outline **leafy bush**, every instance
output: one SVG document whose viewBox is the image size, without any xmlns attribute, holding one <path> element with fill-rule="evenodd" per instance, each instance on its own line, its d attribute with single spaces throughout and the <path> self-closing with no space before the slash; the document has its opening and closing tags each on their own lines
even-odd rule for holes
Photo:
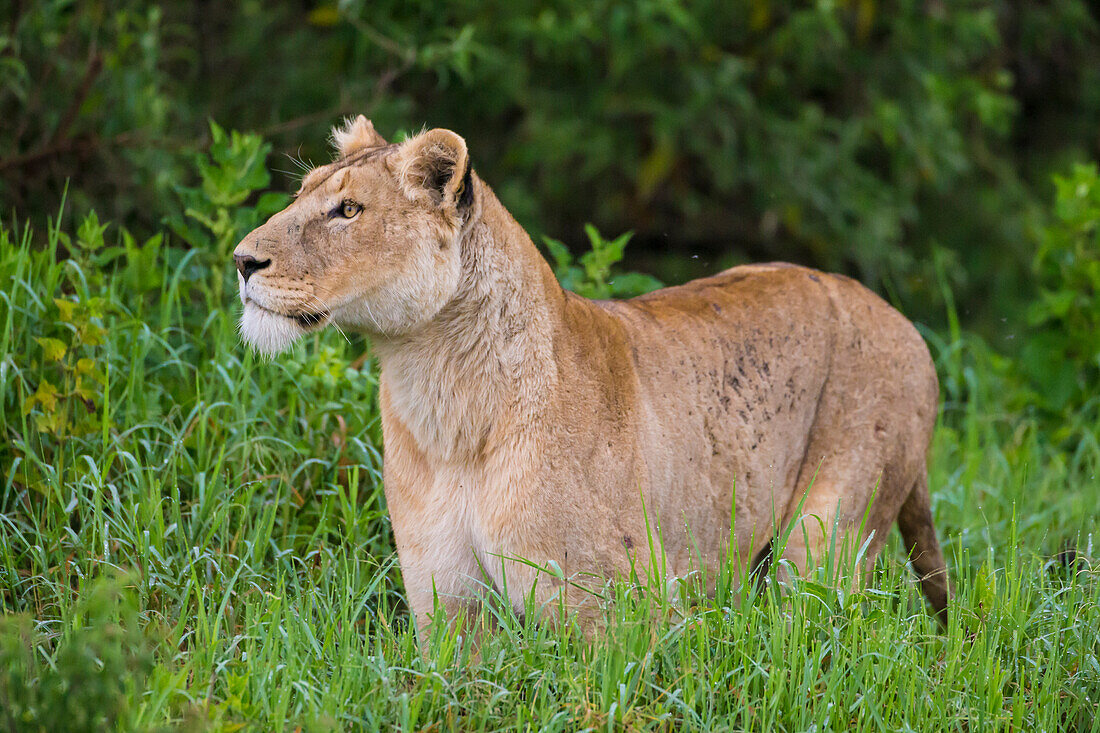
<svg viewBox="0 0 1100 733">
<path fill-rule="evenodd" d="M 1028 311 L 1032 331 L 1021 354 L 1021 366 L 1046 409 L 1063 416 L 1083 411 L 1100 419 L 1100 176 L 1096 165 L 1076 165 L 1069 175 L 1054 177 L 1056 195 L 1051 222 L 1042 230 L 1040 247 L 1034 262 L 1034 271 L 1040 290 L 1038 299 Z"/>
<path fill-rule="evenodd" d="M 592 248 L 575 259 L 563 242 L 544 236 L 543 241 L 554 261 L 554 271 L 562 286 L 585 297 L 597 299 L 626 298 L 652 291 L 664 285 L 652 276 L 636 272 L 623 273 L 612 276 L 612 267 L 622 260 L 625 248 L 632 235 L 628 232 L 612 240 L 605 239 L 593 225 L 589 224 L 584 227 Z"/>
<path fill-rule="evenodd" d="M 141 243 L 125 228 L 114 229 L 91 211 L 80 221 L 74 238 L 61 228 L 61 215 L 50 231 L 45 247 L 36 247 L 29 234 L 15 242 L 9 229 L 0 228 L 0 321 L 6 324 L 0 343 L 5 358 L 0 363 L 0 437 L 0 461 L 8 480 L 39 492 L 55 491 L 88 468 L 79 459 L 81 443 L 73 439 L 108 441 L 130 404 L 111 403 L 109 378 L 131 386 L 145 371 L 133 362 L 139 351 L 103 348 L 109 340 L 116 347 L 123 341 L 108 334 L 112 330 L 125 332 L 125 339 L 142 340 L 133 331 L 143 328 L 147 318 L 165 320 L 177 309 L 190 328 L 203 329 L 211 309 L 223 310 L 234 276 L 229 252 L 241 236 L 285 203 L 285 194 L 256 192 L 271 181 L 265 163 L 270 146 L 254 135 L 227 132 L 211 122 L 213 141 L 209 155 L 195 157 L 202 187 L 178 186 L 179 212 L 166 218 L 182 241 L 172 247 L 159 232 Z M 143 355 L 154 370 L 179 361 L 169 338 L 147 345 Z M 145 398 L 163 405 L 158 409 L 171 410 L 172 395 L 150 393 Z M 191 308 L 195 302 L 207 302 L 207 311 Z M 255 194 L 256 204 L 245 203 Z"/>
<path fill-rule="evenodd" d="M 183 241 L 196 248 L 211 267 L 221 270 L 230 260 L 230 254 L 242 236 L 287 204 L 288 198 L 285 194 L 269 191 L 261 194 L 253 207 L 244 205 L 254 192 L 267 189 L 271 181 L 266 162 L 272 147 L 258 135 L 241 133 L 235 130 L 228 133 L 215 122 L 210 120 L 211 144 L 208 152 L 194 154 L 193 163 L 200 177 L 200 186 L 194 187 L 179 184 L 175 186 L 182 212 L 168 216 L 167 221 L 173 230 Z"/>
<path fill-rule="evenodd" d="M 51 246 L 37 252 L 31 247 L 29 235 L 14 243 L 10 231 L 0 229 L 0 280 L 3 284 L 3 296 L 0 300 L 0 320 L 7 324 L 0 342 L 6 356 L 0 366 L 3 401 L 0 405 L 0 433 L 7 433 L 0 442 L 0 456 L 6 473 L 17 474 L 39 491 L 45 489 L 39 468 L 52 475 L 65 471 L 66 463 L 55 449 L 72 437 L 83 436 L 107 428 L 106 410 L 102 398 L 106 375 L 100 351 L 107 334 L 106 320 L 116 307 L 112 300 L 103 297 L 104 275 L 94 263 L 103 246 L 107 225 L 101 224 L 94 213 L 87 216 L 78 228 L 75 239 L 57 228 L 52 231 Z M 43 461 L 27 475 L 30 466 L 21 461 L 29 454 L 42 456 Z M 30 450 L 20 438 L 31 436 L 40 446 Z"/>
<path fill-rule="evenodd" d="M 76 733 L 135 729 L 128 718 L 133 709 L 133 695 L 142 689 L 143 681 L 154 665 L 151 649 L 142 630 L 133 596 L 123 592 L 120 581 L 99 581 L 89 589 L 64 625 L 49 624 L 59 630 L 53 634 L 26 614 L 0 614 L 0 724 L 8 731 L 69 731 Z"/>
<path fill-rule="evenodd" d="M 85 184 L 69 189 L 69 203 L 82 212 L 95 208 L 115 219 L 153 224 L 167 202 L 168 184 L 184 170 L 173 146 L 166 143 L 173 126 L 173 105 L 167 96 L 171 86 L 166 66 L 182 49 L 166 25 L 162 5 L 133 0 L 44 0 L 0 4 L 4 20 L 0 32 L 0 162 L 0 196 L 7 211 L 16 206 L 23 216 L 39 221 L 60 208 L 69 178 Z"/>
</svg>

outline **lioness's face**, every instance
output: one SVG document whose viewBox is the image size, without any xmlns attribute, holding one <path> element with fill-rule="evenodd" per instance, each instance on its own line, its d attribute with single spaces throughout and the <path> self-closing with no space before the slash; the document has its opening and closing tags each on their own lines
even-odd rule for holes
<svg viewBox="0 0 1100 733">
<path fill-rule="evenodd" d="M 343 157 L 306 175 L 295 201 L 244 238 L 234 252 L 243 311 L 240 328 L 244 340 L 263 353 L 273 354 L 288 347 L 299 337 L 330 323 L 384 337 L 404 335 L 432 318 L 454 295 L 462 268 L 457 237 L 470 216 L 470 178 L 465 144 L 456 134 L 434 129 L 398 145 L 386 145 L 363 117 L 335 135 Z"/>
</svg>

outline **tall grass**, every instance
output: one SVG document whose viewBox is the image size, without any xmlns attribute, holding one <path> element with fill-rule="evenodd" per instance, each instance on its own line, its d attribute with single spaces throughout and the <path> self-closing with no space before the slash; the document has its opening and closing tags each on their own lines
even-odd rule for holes
<svg viewBox="0 0 1100 733">
<path fill-rule="evenodd" d="M 155 730 L 178 725 L 215 730 L 476 729 L 811 730 L 1100 730 L 1100 574 L 1092 562 L 1100 501 L 1100 453 L 1095 426 L 1079 426 L 1070 444 L 1051 445 L 1037 419 L 1008 409 L 998 386 L 996 357 L 960 333 L 945 340 L 929 332 L 945 387 L 945 407 L 933 453 L 934 510 L 957 590 L 946 631 L 928 613 L 894 540 L 884 554 L 871 587 L 857 593 L 831 573 L 796 579 L 781 593 L 775 584 L 737 585 L 724 573 L 713 596 L 699 593 L 694 579 L 659 578 L 641 589 L 622 582 L 610 588 L 605 632 L 590 640 L 571 626 L 516 619 L 496 606 L 478 622 L 493 627 L 474 654 L 465 634 L 437 625 L 423 655 L 408 620 L 381 487 L 381 459 L 374 365 L 349 366 L 368 346 L 327 332 L 277 361 L 257 361 L 238 343 L 232 280 L 196 251 L 113 236 L 85 223 L 74 238 L 53 225 L 39 247 L 29 232 L 0 229 L 0 455 L 4 471 L 0 494 L 0 728 Z"/>
</svg>

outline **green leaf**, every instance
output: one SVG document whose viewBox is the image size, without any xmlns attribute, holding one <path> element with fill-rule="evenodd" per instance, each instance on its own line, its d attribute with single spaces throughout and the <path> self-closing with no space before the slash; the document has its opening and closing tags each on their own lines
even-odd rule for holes
<svg viewBox="0 0 1100 733">
<path fill-rule="evenodd" d="M 290 201 L 290 197 L 286 194 L 275 191 L 271 191 L 261 194 L 257 200 L 254 213 L 254 218 L 259 219 L 265 219 L 276 213 L 286 207 Z"/>
<path fill-rule="evenodd" d="M 653 291 L 664 287 L 662 281 L 648 274 L 635 272 L 630 272 L 614 276 L 609 283 L 613 297 L 621 298 L 632 297 Z"/>
<path fill-rule="evenodd" d="M 38 404 L 42 406 L 43 411 L 50 413 L 56 409 L 59 393 L 56 387 L 47 380 L 43 379 L 39 384 L 35 394 L 27 401 L 33 408 L 33 404 Z M 24 409 L 24 414 L 30 411 L 25 402 Z"/>
<path fill-rule="evenodd" d="M 59 319 L 65 323 L 75 323 L 75 315 L 78 304 L 72 301 L 60 299 L 53 299 L 59 311 Z"/>
<path fill-rule="evenodd" d="M 79 247 L 88 251 L 94 251 L 100 249 L 104 243 L 104 234 L 106 230 L 110 225 L 109 223 L 100 224 L 97 214 L 91 210 L 79 226 L 77 232 L 77 243 Z"/>
<path fill-rule="evenodd" d="M 100 297 L 91 297 L 86 302 L 86 309 L 89 316 L 96 318 L 102 318 L 106 312 L 110 303 L 106 298 Z"/>
<path fill-rule="evenodd" d="M 60 434 L 65 424 L 65 419 L 63 413 L 59 411 L 55 411 L 44 414 L 39 414 L 35 416 L 34 421 L 36 429 L 40 432 L 47 432 L 56 435 Z"/>
<path fill-rule="evenodd" d="M 340 15 L 337 7 L 330 5 L 322 5 L 310 11 L 307 16 L 307 22 L 315 27 L 328 28 L 337 25 L 340 20 Z"/>
<path fill-rule="evenodd" d="M 61 361 L 64 357 L 67 351 L 67 347 L 65 343 L 57 339 L 51 338 L 35 338 L 36 342 L 43 348 L 44 356 L 47 361 Z"/>
<path fill-rule="evenodd" d="M 105 342 L 106 330 L 96 324 L 89 322 L 84 325 L 80 332 L 80 339 L 83 344 L 91 346 L 101 345 Z"/>
<path fill-rule="evenodd" d="M 1078 296 L 1076 292 L 1069 290 L 1058 292 L 1052 292 L 1046 291 L 1041 294 L 1040 300 L 1032 304 L 1028 311 L 1028 320 L 1033 325 L 1038 325 L 1050 320 L 1056 320 L 1067 315 Z"/>
<path fill-rule="evenodd" d="M 76 385 L 74 388 L 73 393 L 81 399 L 86 401 L 93 400 L 99 393 L 95 387 L 87 384 L 82 381 L 78 377 Z"/>
<path fill-rule="evenodd" d="M 106 378 L 102 371 L 96 368 L 94 360 L 86 357 L 78 360 L 75 367 L 75 371 L 79 375 L 87 376 L 102 385 L 106 383 Z"/>
<path fill-rule="evenodd" d="M 547 249 L 555 262 L 555 271 L 563 271 L 571 265 L 573 261 L 572 255 L 564 244 L 558 240 L 544 236 L 543 241 Z M 559 273 L 559 280 L 561 276 Z"/>
</svg>

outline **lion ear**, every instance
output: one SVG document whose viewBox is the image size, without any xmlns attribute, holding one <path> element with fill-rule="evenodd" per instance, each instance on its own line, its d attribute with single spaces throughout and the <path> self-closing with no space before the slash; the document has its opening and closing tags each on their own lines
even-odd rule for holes
<svg viewBox="0 0 1100 733">
<path fill-rule="evenodd" d="M 462 208 L 469 205 L 472 195 L 470 165 L 467 147 L 464 139 L 450 130 L 432 129 L 408 140 L 402 144 L 396 155 L 394 171 L 406 194 L 413 200 L 427 196 L 433 201 L 446 207 Z"/>
<path fill-rule="evenodd" d="M 375 129 L 371 121 L 363 115 L 359 115 L 355 118 L 346 120 L 343 126 L 334 128 L 332 134 L 333 145 L 340 156 L 345 158 L 364 149 L 386 146 L 387 142 Z"/>
</svg>

